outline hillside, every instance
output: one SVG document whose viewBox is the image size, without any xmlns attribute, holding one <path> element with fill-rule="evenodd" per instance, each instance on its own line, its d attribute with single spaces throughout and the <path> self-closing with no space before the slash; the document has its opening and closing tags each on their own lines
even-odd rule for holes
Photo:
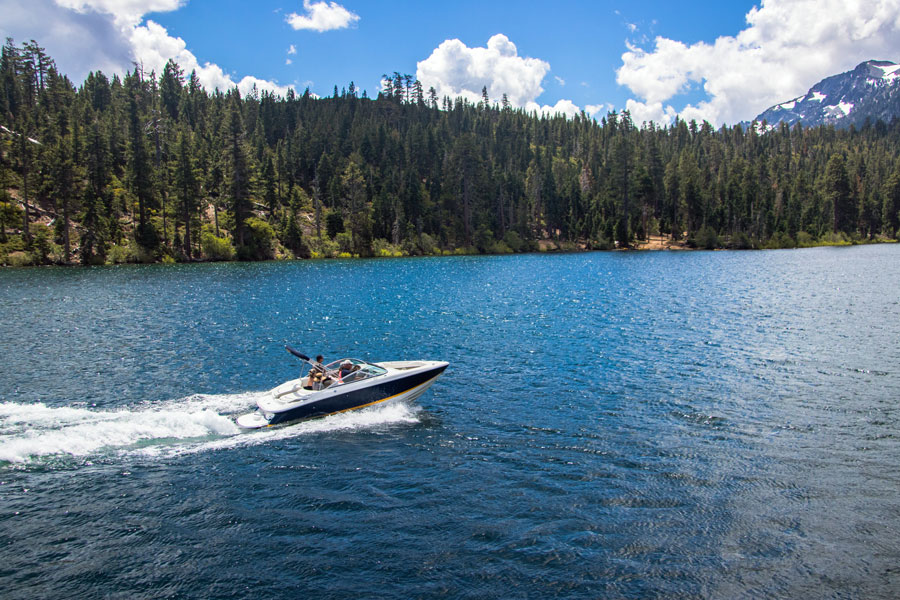
<svg viewBox="0 0 900 600">
<path fill-rule="evenodd" d="M 859 127 L 867 120 L 873 123 L 879 120 L 889 122 L 900 115 L 900 65 L 889 61 L 870 60 L 862 63 L 852 70 L 826 78 L 816 84 L 804 95 L 771 107 L 755 118 L 758 123 L 765 121 L 772 127 L 784 123 L 791 127 L 800 121 L 806 128 L 822 125 L 833 125 L 840 128 L 855 125 Z"/>
<path fill-rule="evenodd" d="M 449 253 L 499 253 L 555 249 L 608 249 L 640 246 L 643 240 L 665 238 L 688 246 L 746 248 L 851 242 L 896 237 L 900 207 L 900 123 L 855 129 L 781 128 L 767 135 L 739 126 L 714 129 L 707 123 L 676 121 L 671 127 L 635 127 L 627 112 L 609 114 L 598 122 L 582 114 L 572 119 L 536 115 L 485 99 L 477 104 L 432 95 L 399 73 L 374 100 L 357 94 L 352 84 L 330 97 L 209 92 L 171 60 L 161 75 L 134 70 L 121 78 L 92 72 L 78 88 L 55 70 L 51 57 L 34 58 L 34 46 L 25 51 L 8 42 L 0 60 L 0 197 L 0 262 L 7 264 L 86 263 L 406 255 Z"/>
</svg>

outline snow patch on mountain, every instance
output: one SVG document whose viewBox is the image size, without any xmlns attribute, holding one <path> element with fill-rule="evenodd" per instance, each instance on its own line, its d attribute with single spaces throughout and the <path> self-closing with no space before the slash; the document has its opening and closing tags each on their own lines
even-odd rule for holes
<svg viewBox="0 0 900 600">
<path fill-rule="evenodd" d="M 756 118 L 757 123 L 767 122 L 767 128 L 777 126 L 783 123 L 792 126 L 800 121 L 805 128 L 832 124 L 839 127 L 849 126 L 852 122 L 860 126 L 866 119 L 890 121 L 892 117 L 900 117 L 900 64 L 889 61 L 870 60 L 859 64 L 853 70 L 828 77 L 812 86 L 805 95 L 770 107 Z"/>
</svg>

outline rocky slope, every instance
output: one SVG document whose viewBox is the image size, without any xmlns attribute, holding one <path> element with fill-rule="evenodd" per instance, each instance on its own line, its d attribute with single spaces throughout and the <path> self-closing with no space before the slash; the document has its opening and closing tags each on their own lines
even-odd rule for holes
<svg viewBox="0 0 900 600">
<path fill-rule="evenodd" d="M 872 121 L 882 120 L 887 122 L 900 115 L 900 65 L 890 61 L 871 60 L 862 63 L 852 70 L 826 78 L 816 84 L 804 95 L 771 107 L 755 118 L 758 124 L 765 120 L 770 128 L 783 122 L 791 126 L 801 121 L 804 127 L 833 124 L 838 127 L 847 127 L 852 124 L 860 127 L 868 118 Z"/>
</svg>

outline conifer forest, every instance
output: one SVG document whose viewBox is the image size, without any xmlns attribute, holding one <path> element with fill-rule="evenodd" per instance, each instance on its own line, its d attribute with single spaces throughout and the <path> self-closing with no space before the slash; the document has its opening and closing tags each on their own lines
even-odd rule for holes
<svg viewBox="0 0 900 600">
<path fill-rule="evenodd" d="M 896 239 L 900 222 L 900 122 L 869 121 L 857 128 L 750 125 L 721 126 L 678 120 L 669 126 L 632 123 L 628 112 L 613 112 L 598 121 L 583 114 L 571 118 L 528 113 L 486 93 L 478 104 L 437 95 L 407 74 L 388 74 L 376 99 L 359 93 L 353 83 L 327 97 L 289 92 L 284 98 L 264 92 L 209 91 L 171 60 L 159 74 L 137 68 L 121 77 L 92 72 L 79 87 L 72 84 L 37 43 L 6 41 L 0 59 L 0 264 L 29 265 L 406 255 L 628 248 L 654 235 L 699 248 L 776 248 Z"/>
</svg>

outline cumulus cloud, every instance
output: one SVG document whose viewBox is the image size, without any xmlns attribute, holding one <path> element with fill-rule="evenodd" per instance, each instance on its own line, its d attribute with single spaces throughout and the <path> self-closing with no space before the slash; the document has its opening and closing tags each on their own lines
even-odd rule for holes
<svg viewBox="0 0 900 600">
<path fill-rule="evenodd" d="M 64 8 L 68 8 L 79 13 L 97 12 L 112 15 L 115 19 L 117 24 L 122 26 L 139 24 L 144 14 L 152 12 L 167 12 L 176 10 L 185 4 L 187 0 L 56 0 L 56 4 Z"/>
<path fill-rule="evenodd" d="M 437 47 L 428 58 L 417 63 L 417 77 L 425 89 L 433 87 L 439 97 L 464 98 L 473 103 L 481 102 L 482 91 L 485 87 L 492 102 L 498 102 L 505 93 L 511 106 L 540 114 L 553 115 L 562 114 L 572 118 L 582 110 L 569 99 L 561 99 L 553 105 L 541 105 L 537 99 L 543 92 L 542 82 L 550 70 L 550 63 L 539 59 L 519 56 L 517 46 L 504 34 L 496 34 L 488 40 L 486 47 L 469 48 L 458 39 L 446 40 Z M 566 81 L 556 76 L 559 85 L 564 86 Z"/>
<path fill-rule="evenodd" d="M 604 116 L 615 108 L 613 104 L 609 103 L 603 103 L 594 105 L 590 104 L 585 106 L 585 112 L 590 116 L 594 118 L 598 118 Z"/>
<path fill-rule="evenodd" d="M 458 39 L 446 40 L 439 45 L 428 58 L 417 63 L 417 77 L 426 89 L 433 86 L 439 96 L 463 97 L 472 102 L 481 101 L 482 88 L 487 88 L 489 96 L 496 102 L 505 93 L 513 106 L 522 107 L 536 99 L 543 91 L 541 82 L 550 69 L 550 64 L 540 59 L 519 57 L 515 44 L 502 34 L 497 34 L 489 39 L 486 47 L 469 48 Z"/>
<path fill-rule="evenodd" d="M 747 27 L 735 36 L 722 36 L 712 43 L 698 42 L 691 45 L 658 36 L 651 51 L 630 44 L 622 57 L 623 65 L 617 70 L 617 82 L 630 88 L 641 100 L 630 99 L 626 106 L 637 124 L 647 119 L 669 124 L 676 114 L 687 119 L 707 120 L 714 124 L 731 123 L 752 118 L 773 104 L 801 95 L 820 79 L 850 69 L 866 59 L 898 59 L 900 54 L 900 0 L 764 0 L 746 14 Z M 693 86 L 700 86 L 707 98 L 677 110 L 671 101 L 674 97 L 689 90 Z"/>
<path fill-rule="evenodd" d="M 306 14 L 290 13 L 285 20 L 296 30 L 312 30 L 320 32 L 331 30 L 346 28 L 359 21 L 360 17 L 335 2 L 328 3 L 324 1 L 313 3 L 309 0 L 304 0 L 303 4 Z"/>
<path fill-rule="evenodd" d="M 31 0 L 27 3 L 16 0 L 0 0 L 0 38 L 12 37 L 17 44 L 33 39 L 38 41 L 55 60 L 61 71 L 79 82 L 91 71 L 101 70 L 107 73 L 123 72 L 125 67 L 130 67 L 131 47 L 129 40 L 109 15 L 95 12 L 79 12 L 60 7 L 52 0 Z"/>
<path fill-rule="evenodd" d="M 133 63 L 140 63 L 146 72 L 154 71 L 159 74 L 168 60 L 173 58 L 186 73 L 196 70 L 201 83 L 207 88 L 224 90 L 236 86 L 243 94 L 254 88 L 284 95 L 289 87 L 247 75 L 237 82 L 218 65 L 207 62 L 201 64 L 182 38 L 171 36 L 164 27 L 152 21 L 142 24 L 143 15 L 149 12 L 177 10 L 186 0 L 29 0 L 27 8 L 19 0 L 0 0 L 0 13 L 5 16 L 0 24 L 0 34 L 14 38 L 19 42 L 29 39 L 39 40 L 57 63 L 61 71 L 78 83 L 91 71 L 101 70 L 109 74 L 121 74 L 133 68 Z"/>
<path fill-rule="evenodd" d="M 527 102 L 524 108 L 527 112 L 534 112 L 550 116 L 561 114 L 571 118 L 580 113 L 581 109 L 571 101 L 566 99 L 561 99 L 554 106 L 546 105 L 540 105 L 536 102 Z"/>
<path fill-rule="evenodd" d="M 295 46 L 296 45 L 291 44 L 288 49 L 287 52 L 289 55 L 293 55 L 297 54 L 297 50 Z"/>
</svg>

